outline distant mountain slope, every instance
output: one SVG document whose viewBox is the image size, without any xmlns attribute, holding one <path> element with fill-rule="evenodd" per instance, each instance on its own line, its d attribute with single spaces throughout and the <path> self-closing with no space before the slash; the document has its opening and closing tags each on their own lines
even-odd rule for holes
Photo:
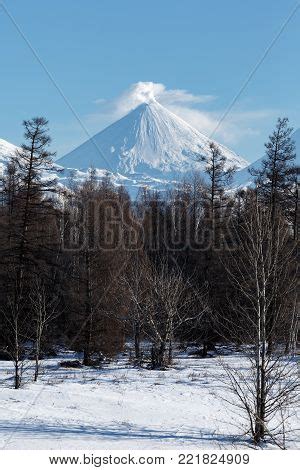
<svg viewBox="0 0 300 470">
<path fill-rule="evenodd" d="M 10 157 L 14 155 L 18 147 L 6 141 L 7 140 L 0 139 L 0 173 L 2 173 Z"/>
<path fill-rule="evenodd" d="M 299 166 L 300 164 L 300 128 L 293 133 L 293 138 L 295 142 L 296 146 L 296 161 Z"/>
<path fill-rule="evenodd" d="M 249 171 L 251 169 L 258 169 L 260 166 L 264 157 L 262 157 L 253 163 L 252 163 L 247 167 L 240 170 L 236 172 L 234 180 L 234 184 L 240 186 L 246 186 L 250 185 L 253 181 L 253 177 L 251 175 Z M 295 142 L 296 146 L 296 163 L 299 167 L 300 165 L 300 128 L 292 133 L 292 137 Z"/>
<path fill-rule="evenodd" d="M 116 169 L 124 165 L 124 173 L 110 170 L 102 155 L 97 153 L 92 143 L 88 141 L 58 161 L 62 167 L 62 171 L 56 175 L 60 185 L 67 186 L 71 176 L 80 182 L 87 177 L 87 169 L 93 164 L 96 168 L 96 175 L 100 179 L 108 175 L 114 184 L 126 186 L 133 196 L 142 185 L 154 189 L 164 189 L 171 186 L 182 177 L 184 171 L 191 172 L 202 167 L 197 160 L 198 153 L 190 153 L 188 158 L 185 154 L 176 158 L 171 158 L 178 148 L 178 141 L 167 148 L 172 148 L 173 155 L 170 151 L 165 153 L 157 152 L 158 160 L 146 162 L 141 159 L 137 146 L 132 147 L 132 152 L 124 155 L 124 161 L 117 156 L 115 151 L 110 151 L 111 165 Z M 253 163 L 237 171 L 234 180 L 234 186 L 246 187 L 254 181 L 249 172 L 249 168 L 259 168 L 264 157 L 262 157 Z M 10 156 L 14 155 L 18 147 L 0 138 L 0 174 L 2 173 Z M 189 135 L 196 133 L 197 138 L 201 135 L 203 139 L 201 150 L 198 143 L 192 145 L 202 153 L 208 148 L 209 139 L 196 131 L 178 118 L 181 124 L 188 126 Z M 222 146 L 222 149 L 230 164 L 245 165 L 245 161 L 229 150 Z M 300 167 L 300 128 L 292 134 L 296 144 L 296 162 Z M 155 149 L 161 148 L 162 144 L 158 145 L 163 136 L 158 127 L 154 130 L 157 135 Z M 78 169 L 68 165 L 73 159 L 77 159 Z M 114 124 L 102 132 L 107 131 L 111 134 L 115 125 Z M 147 108 L 145 104 L 133 111 L 140 111 Z M 134 135 L 134 131 L 128 126 L 128 135 Z M 87 148 L 92 153 L 87 158 Z M 63 168 L 63 161 L 70 168 Z M 97 167 L 98 157 L 101 163 Z M 147 129 L 144 122 L 143 130 Z M 167 139 L 171 139 L 170 132 Z M 137 172 L 130 173 L 131 169 Z M 140 169 L 140 174 L 135 170 Z M 168 134 L 169 128 L 164 134 Z M 122 148 L 126 153 L 125 146 Z M 102 163 L 103 168 L 99 167 Z"/>
<path fill-rule="evenodd" d="M 101 172 L 106 171 L 117 180 L 121 179 L 123 183 L 137 185 L 148 185 L 152 183 L 156 186 L 181 179 L 183 174 L 204 168 L 204 164 L 200 162 L 199 157 L 208 153 L 211 140 L 165 108 L 153 99 L 148 103 L 143 103 L 124 117 L 108 127 L 57 161 L 58 164 L 65 168 L 85 171 L 92 166 Z M 227 166 L 235 165 L 239 169 L 246 167 L 248 162 L 223 145 L 218 144 L 227 160 Z"/>
</svg>

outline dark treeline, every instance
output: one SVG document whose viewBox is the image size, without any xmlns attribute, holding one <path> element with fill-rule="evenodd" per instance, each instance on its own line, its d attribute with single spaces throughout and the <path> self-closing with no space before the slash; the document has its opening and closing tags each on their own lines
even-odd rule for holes
<svg viewBox="0 0 300 470">
<path fill-rule="evenodd" d="M 91 169 L 88 178 L 83 182 L 70 181 L 69 189 L 61 189 L 53 177 L 55 168 L 49 148 L 50 139 L 45 118 L 36 118 L 24 122 L 25 142 L 19 152 L 11 159 L 1 180 L 0 260 L 0 355 L 13 361 L 15 372 L 15 388 L 20 388 L 25 360 L 35 360 L 34 380 L 38 380 L 40 360 L 59 345 L 83 353 L 83 365 L 96 365 L 102 356 L 111 357 L 123 350 L 126 339 L 134 345 L 134 363 L 162 369 L 172 363 L 174 344 L 196 343 L 203 358 L 220 342 L 254 346 L 258 387 L 253 435 L 257 442 L 263 437 L 266 411 L 266 377 L 269 358 L 280 348 L 287 354 L 295 350 L 297 327 L 297 234 L 298 190 L 295 163 L 295 149 L 287 119 L 280 119 L 266 145 L 265 156 L 260 169 L 253 174 L 255 182 L 253 187 L 234 192 L 230 185 L 235 169 L 226 167 L 226 160 L 217 146 L 211 143 L 209 157 L 204 157 L 205 179 L 195 174 L 172 190 L 162 193 L 141 190 L 136 200 L 132 201 L 124 188 L 113 186 L 109 179 L 98 180 L 96 170 Z"/>
</svg>

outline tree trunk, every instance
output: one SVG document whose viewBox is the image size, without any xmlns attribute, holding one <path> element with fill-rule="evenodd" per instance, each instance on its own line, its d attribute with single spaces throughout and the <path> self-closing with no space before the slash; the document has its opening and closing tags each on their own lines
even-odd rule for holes
<svg viewBox="0 0 300 470">
<path fill-rule="evenodd" d="M 206 358 L 208 353 L 208 344 L 205 340 L 203 343 L 202 356 L 202 358 Z"/>
<path fill-rule="evenodd" d="M 35 366 L 34 381 L 36 382 L 38 378 L 39 373 L 39 369 L 40 349 L 40 338 L 38 338 L 36 347 L 35 356 Z"/>
<path fill-rule="evenodd" d="M 38 378 L 39 372 L 39 360 L 38 355 L 36 355 L 35 360 L 35 366 L 34 381 L 36 382 Z"/>
<path fill-rule="evenodd" d="M 15 334 L 14 343 L 15 341 L 14 348 L 14 358 L 15 368 L 14 387 L 15 389 L 19 389 L 21 385 L 20 364 L 20 351 L 19 338 L 18 317 L 16 317 L 15 322 Z"/>
<path fill-rule="evenodd" d="M 153 345 L 151 351 L 151 365 L 153 369 L 157 369 L 165 367 L 167 363 L 166 353 L 167 351 L 165 342 L 161 341 L 159 345 Z"/>
<path fill-rule="evenodd" d="M 15 382 L 14 387 L 15 389 L 19 389 L 21 385 L 21 381 L 20 370 L 19 360 L 17 358 L 15 361 Z"/>
<path fill-rule="evenodd" d="M 173 347 L 172 338 L 170 338 L 169 343 L 168 361 L 169 365 L 171 365 L 173 361 Z"/>
<path fill-rule="evenodd" d="M 85 318 L 85 339 L 84 352 L 83 365 L 87 366 L 91 365 L 91 350 L 92 336 L 93 320 L 92 316 L 91 293 L 91 284 L 90 261 L 90 254 L 88 248 L 85 254 L 86 282 L 86 295 Z"/>
<path fill-rule="evenodd" d="M 141 359 L 140 342 L 140 326 L 138 321 L 136 321 L 134 327 L 134 336 L 135 354 L 135 358 L 138 363 L 140 363 Z"/>
</svg>

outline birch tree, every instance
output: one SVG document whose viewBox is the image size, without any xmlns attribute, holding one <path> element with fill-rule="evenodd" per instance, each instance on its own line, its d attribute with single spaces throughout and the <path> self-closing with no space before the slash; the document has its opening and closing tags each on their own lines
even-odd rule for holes
<svg viewBox="0 0 300 470">
<path fill-rule="evenodd" d="M 291 310 L 296 297 L 296 270 L 295 245 L 291 241 L 289 229 L 283 217 L 278 217 L 274 227 L 272 213 L 268 207 L 260 204 L 255 197 L 239 225 L 237 237 L 238 247 L 235 253 L 228 256 L 226 268 L 232 283 L 236 289 L 236 298 L 229 302 L 230 308 L 237 311 L 236 324 L 227 323 L 220 319 L 225 334 L 232 328 L 236 328 L 235 335 L 240 344 L 250 347 L 251 354 L 247 353 L 252 365 L 252 375 L 248 376 L 227 366 L 226 371 L 232 387 L 249 419 L 249 427 L 255 444 L 259 444 L 268 436 L 274 439 L 277 434 L 278 422 L 273 429 L 275 415 L 294 400 L 298 384 L 292 365 L 284 356 L 282 344 L 286 341 L 286 336 L 290 335 L 290 328 L 296 328 Z M 268 343 L 271 334 L 276 347 L 271 355 L 267 353 Z M 281 300 L 274 304 L 274 298 Z"/>
<path fill-rule="evenodd" d="M 31 317 L 33 320 L 35 328 L 34 345 L 34 359 L 35 363 L 34 376 L 34 381 L 37 381 L 40 369 L 40 361 L 43 341 L 47 330 L 51 324 L 58 316 L 58 298 L 53 293 L 51 294 L 46 288 L 41 279 L 35 278 L 30 296 L 31 312 Z"/>
</svg>

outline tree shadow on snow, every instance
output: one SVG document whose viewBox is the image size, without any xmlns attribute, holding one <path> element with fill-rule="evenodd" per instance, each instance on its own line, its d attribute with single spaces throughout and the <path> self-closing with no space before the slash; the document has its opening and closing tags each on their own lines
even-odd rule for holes
<svg viewBox="0 0 300 470">
<path fill-rule="evenodd" d="M 54 423 L 54 424 L 40 422 L 24 423 L 16 424 L 8 422 L 2 422 L 0 427 L 3 440 L 8 440 L 15 441 L 20 439 L 24 439 L 32 441 L 39 440 L 55 439 L 59 438 L 63 441 L 65 439 L 91 438 L 115 441 L 122 440 L 129 440 L 169 441 L 174 441 L 181 445 L 195 444 L 203 442 L 215 442 L 215 448 L 228 446 L 230 449 L 238 445 L 249 446 L 249 441 L 239 436 L 218 434 L 192 428 L 177 431 L 173 429 L 169 430 L 158 429 L 136 426 L 125 423 L 118 423 L 108 426 L 94 426 L 82 424 L 71 424 L 67 425 Z"/>
</svg>

